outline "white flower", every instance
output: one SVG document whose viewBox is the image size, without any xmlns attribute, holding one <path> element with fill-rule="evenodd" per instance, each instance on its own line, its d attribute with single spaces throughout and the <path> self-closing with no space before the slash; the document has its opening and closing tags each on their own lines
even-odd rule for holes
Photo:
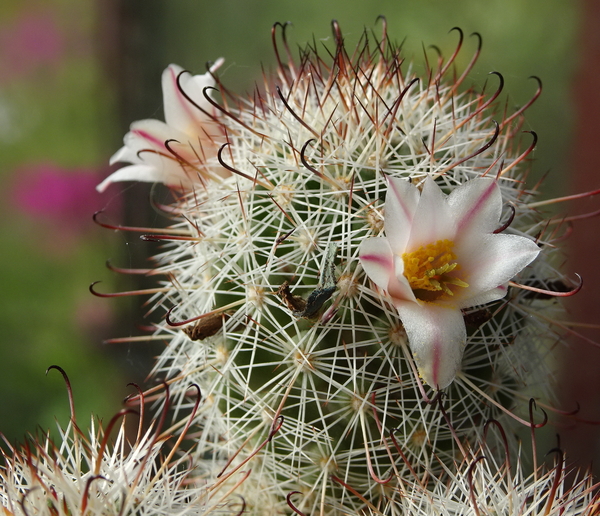
<svg viewBox="0 0 600 516">
<path fill-rule="evenodd" d="M 158 182 L 177 187 L 187 186 L 209 175 L 204 165 L 209 160 L 215 157 L 218 149 L 226 140 L 216 119 L 215 110 L 207 98 L 211 91 L 204 88 L 216 86 L 211 73 L 223 63 L 220 58 L 206 74 L 193 76 L 183 72 L 183 68 L 172 64 L 162 73 L 162 84 L 165 122 L 150 119 L 134 122 L 124 138 L 124 146 L 112 156 L 110 163 L 125 162 L 132 164 L 116 171 L 96 187 L 101 193 L 113 182 L 128 181 Z"/>
<path fill-rule="evenodd" d="M 389 294 L 404 326 L 424 381 L 433 387 L 444 388 L 452 382 L 460 366 L 466 340 L 466 331 L 461 309 L 490 302 L 505 297 L 507 290 L 506 283 L 538 256 L 539 248 L 533 241 L 521 236 L 493 233 L 500 225 L 502 202 L 501 190 L 493 179 L 477 178 L 463 184 L 446 197 L 432 178 L 428 176 L 420 193 L 418 188 L 407 181 L 390 177 L 385 204 L 385 237 L 370 238 L 362 242 L 359 253 L 361 263 L 368 277 L 379 287 Z"/>
</svg>

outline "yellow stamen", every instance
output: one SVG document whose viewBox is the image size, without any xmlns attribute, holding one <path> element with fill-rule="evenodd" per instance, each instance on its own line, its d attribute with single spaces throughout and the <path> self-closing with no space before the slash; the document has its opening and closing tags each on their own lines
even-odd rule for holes
<svg viewBox="0 0 600 516">
<path fill-rule="evenodd" d="M 427 301 L 433 301 L 444 295 L 453 296 L 454 292 L 450 289 L 450 285 L 465 288 L 469 285 L 451 273 L 460 268 L 456 261 L 456 256 L 452 251 L 455 242 L 445 239 L 420 247 L 413 252 L 401 254 L 404 264 L 404 274 L 417 298 Z"/>
</svg>

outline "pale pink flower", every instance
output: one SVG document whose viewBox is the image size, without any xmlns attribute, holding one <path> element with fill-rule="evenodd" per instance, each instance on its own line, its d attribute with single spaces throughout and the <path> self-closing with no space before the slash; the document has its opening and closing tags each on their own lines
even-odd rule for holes
<svg viewBox="0 0 600 516">
<path fill-rule="evenodd" d="M 512 234 L 497 234 L 502 208 L 502 198 L 500 189 L 494 180 L 486 178 L 473 179 L 458 187 L 446 197 L 431 176 L 425 180 L 421 190 L 407 181 L 390 177 L 385 203 L 385 237 L 369 238 L 362 242 L 359 252 L 360 261 L 367 275 L 377 286 L 388 294 L 402 321 L 423 380 L 432 387 L 443 388 L 450 384 L 459 370 L 466 341 L 466 330 L 461 309 L 501 299 L 506 295 L 508 282 L 537 257 L 540 249 L 533 241 L 525 237 Z"/>
<path fill-rule="evenodd" d="M 100 195 L 92 188 L 98 183 L 98 171 L 80 168 L 69 169 L 52 163 L 25 164 L 14 170 L 0 197 L 0 202 L 13 207 L 21 218 L 28 219 L 33 225 L 30 229 L 35 235 L 36 246 L 57 256 L 67 257 L 90 233 L 89 213 L 102 209 L 105 205 Z M 115 200 L 111 204 L 111 214 L 118 214 L 121 203 Z"/>
<path fill-rule="evenodd" d="M 216 121 L 216 110 L 206 97 L 211 95 L 213 90 L 207 89 L 215 86 L 215 81 L 211 73 L 223 63 L 220 58 L 206 74 L 193 76 L 183 72 L 182 67 L 172 64 L 162 73 L 162 84 L 165 122 L 153 119 L 142 120 L 133 123 L 124 138 L 124 146 L 112 156 L 110 163 L 124 162 L 132 164 L 116 171 L 96 187 L 101 193 L 113 182 L 128 181 L 158 182 L 174 187 L 187 187 L 212 174 L 205 165 L 211 158 L 215 159 L 219 146 L 227 142 L 220 125 Z M 219 167 L 221 175 L 223 169 Z"/>
</svg>

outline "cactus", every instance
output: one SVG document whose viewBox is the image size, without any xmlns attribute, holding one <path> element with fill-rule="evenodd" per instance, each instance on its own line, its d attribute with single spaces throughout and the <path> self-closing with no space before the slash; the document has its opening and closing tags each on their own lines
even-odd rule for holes
<svg viewBox="0 0 600 516">
<path fill-rule="evenodd" d="M 541 81 L 530 103 L 511 113 L 499 102 L 504 80 L 498 72 L 490 76 L 491 91 L 465 87 L 480 47 L 464 70 L 456 71 L 454 61 L 462 46 L 462 31 L 455 54 L 418 74 L 401 57 L 400 47 L 389 41 L 386 26 L 379 38 L 365 33 L 355 50 L 346 48 L 339 25 L 333 23 L 333 48 L 307 47 L 293 60 L 281 25 L 281 43 L 274 45 L 279 67 L 250 97 L 233 94 L 218 78 L 219 59 L 206 74 L 194 76 L 172 64 L 163 75 L 165 121 L 147 120 L 134 123 L 114 161 L 129 162 L 98 187 L 129 180 L 161 182 L 170 187 L 176 201 L 165 209 L 175 223 L 146 237 L 164 243 L 152 274 L 165 278 L 153 292 L 152 304 L 167 313 L 152 336 L 168 342 L 152 373 L 162 379 L 176 418 L 171 433 L 185 435 L 193 483 L 205 483 L 208 513 L 225 510 L 218 502 L 239 501 L 248 514 L 465 514 L 483 507 L 503 513 L 544 504 L 549 512 L 593 510 L 591 478 L 567 491 L 560 457 L 553 472 L 537 468 L 530 479 L 501 460 L 515 453 L 517 428 L 538 426 L 530 397 L 547 406 L 553 404 L 550 351 L 562 332 L 554 321 L 562 310 L 553 298 L 578 292 L 554 265 L 560 227 L 540 210 L 537 188 L 528 187 L 526 161 L 537 141 L 536 133 L 522 134 L 523 112 L 541 93 Z M 474 450 L 485 450 L 485 467 Z M 201 390 L 201 404 L 197 403 L 194 386 Z M 502 431 L 487 432 L 491 421 Z M 573 497 L 557 495 L 556 485 Z"/>
</svg>

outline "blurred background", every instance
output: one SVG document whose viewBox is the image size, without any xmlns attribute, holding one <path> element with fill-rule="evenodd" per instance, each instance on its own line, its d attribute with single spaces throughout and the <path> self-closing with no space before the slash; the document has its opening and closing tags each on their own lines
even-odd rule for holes
<svg viewBox="0 0 600 516">
<path fill-rule="evenodd" d="M 43 373 L 53 363 L 65 369 L 72 383 L 80 427 L 85 427 L 92 412 L 106 420 L 120 408 L 129 381 L 142 383 L 161 344 L 105 344 L 104 339 L 138 334 L 136 323 L 143 324 L 143 298 L 99 299 L 88 292 L 90 282 L 102 280 L 97 290 L 108 292 L 138 288 L 138 278 L 119 276 L 103 267 L 107 258 L 118 267 L 144 267 L 156 244 L 141 242 L 137 236 L 100 228 L 91 221 L 93 212 L 103 210 L 102 220 L 141 226 L 167 223 L 148 208 L 148 185 L 115 184 L 100 196 L 93 187 L 110 172 L 107 159 L 120 147 L 130 122 L 144 118 L 162 118 L 161 71 L 172 61 L 198 74 L 206 71 L 206 62 L 222 57 L 227 60 L 218 73 L 229 89 L 243 94 L 261 79 L 261 65 L 270 70 L 274 62 L 270 33 L 273 22 L 293 22 L 287 34 L 293 48 L 308 41 L 331 41 L 330 20 L 338 19 L 350 48 L 366 29 L 381 34 L 380 13 L 387 17 L 389 38 L 404 43 L 404 57 L 422 63 L 424 48 L 432 58 L 435 44 L 447 57 L 454 50 L 458 34 L 449 30 L 459 25 L 467 36 L 476 30 L 484 37 L 481 57 L 468 82 L 481 87 L 492 70 L 502 72 L 510 110 L 525 103 L 537 90 L 531 74 L 543 79 L 544 93 L 527 113 L 526 129 L 534 129 L 540 137 L 533 166 L 536 178 L 548 173 L 546 196 L 559 196 L 600 187 L 595 154 L 599 149 L 600 25 L 599 2 L 564 0 L 327 0 L 210 0 L 7 0 L 0 3 L 0 242 L 0 430 L 10 441 L 21 440 L 26 433 L 55 427 L 55 419 L 65 425 L 69 416 L 66 390 L 58 372 Z M 572 458 L 600 458 L 594 424 L 575 424 L 577 419 L 600 420 L 600 356 L 592 344 L 574 338 L 562 361 L 566 367 L 560 390 L 565 411 L 574 409 L 576 399 L 582 410 L 556 429 L 571 445 Z M 584 290 L 569 307 L 577 321 L 598 322 L 596 288 L 598 238 L 594 220 L 576 226 L 570 245 L 568 267 L 586 278 Z M 460 71 L 472 56 L 477 39 L 467 37 L 456 65 Z M 598 208 L 598 200 L 576 204 L 577 214 Z M 596 329 L 577 328 L 593 339 L 600 340 Z"/>
</svg>

